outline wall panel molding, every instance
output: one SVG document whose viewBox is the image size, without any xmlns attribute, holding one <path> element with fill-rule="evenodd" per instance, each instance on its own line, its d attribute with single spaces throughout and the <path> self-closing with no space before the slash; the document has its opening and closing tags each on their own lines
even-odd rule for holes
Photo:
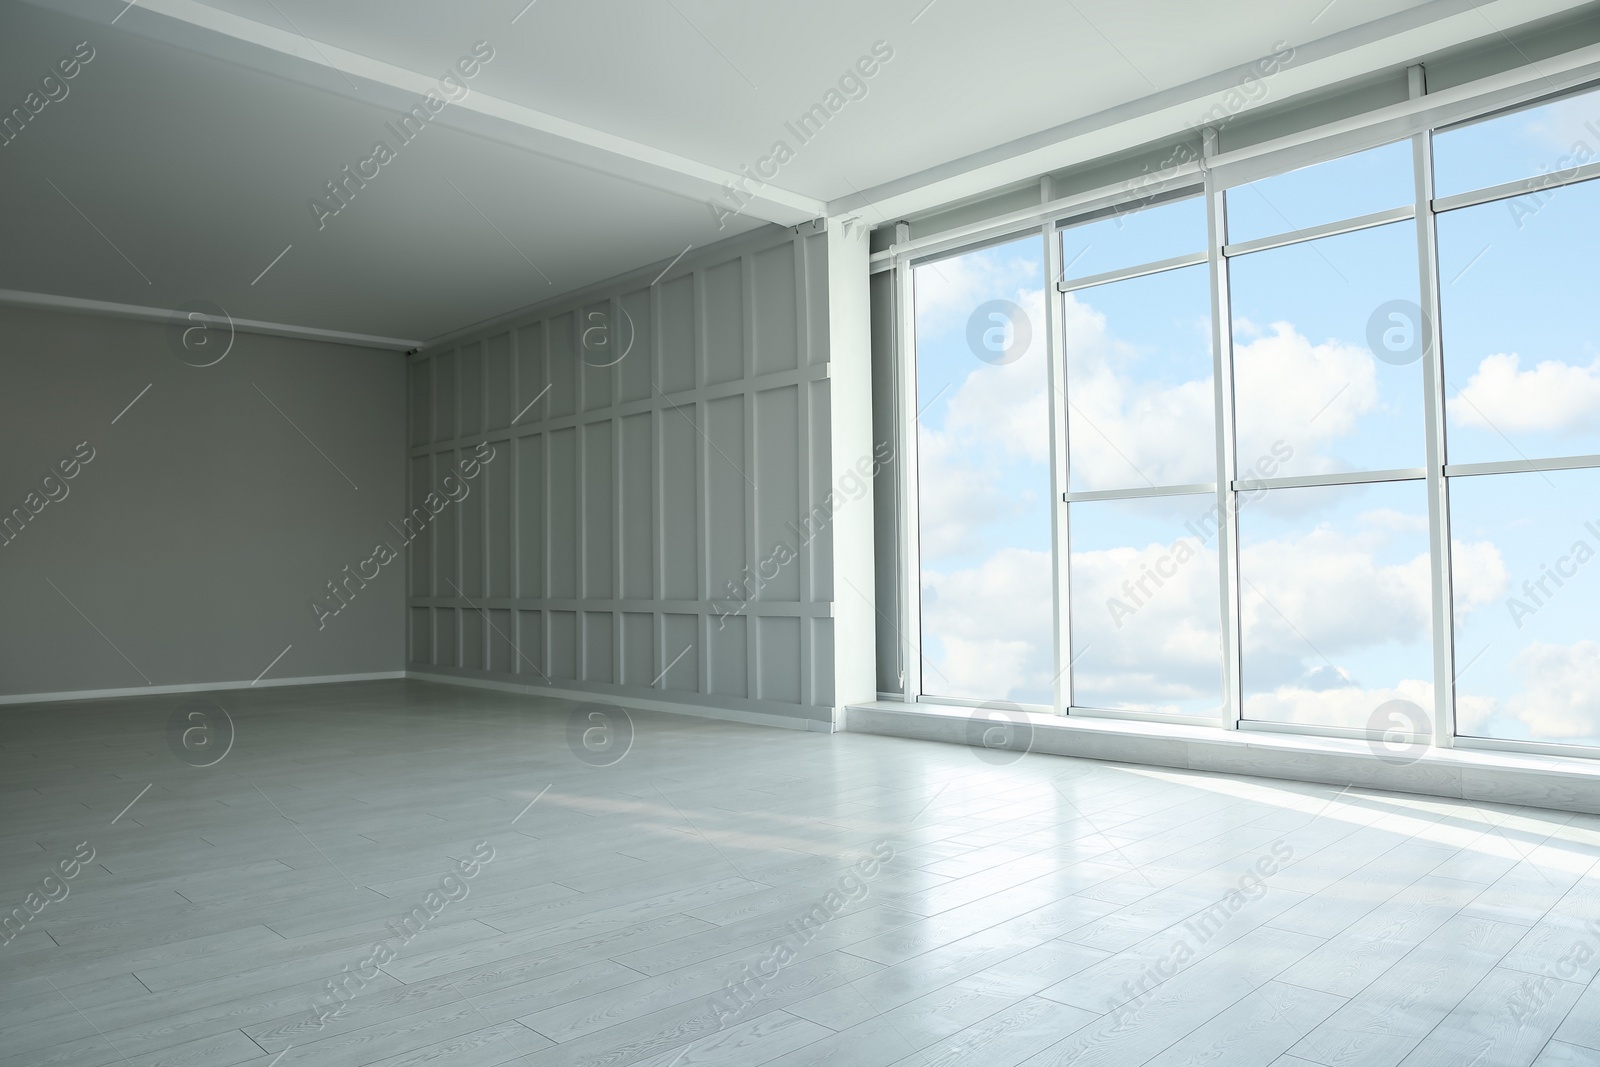
<svg viewBox="0 0 1600 1067">
<path fill-rule="evenodd" d="M 864 340 L 841 366 L 827 308 L 836 276 L 865 284 L 865 230 L 848 237 L 860 269 L 844 277 L 830 261 L 840 239 L 827 229 L 768 229 L 701 250 L 653 280 L 631 276 L 419 352 L 411 363 L 410 508 L 428 532 L 411 542 L 408 661 L 411 672 L 534 688 L 831 724 L 839 714 L 836 663 L 855 660 L 835 653 L 834 541 L 852 510 L 870 527 L 871 501 L 835 497 L 837 432 L 828 415 L 841 381 L 864 381 L 869 358 Z M 427 493 L 461 496 L 430 519 Z M 473 456 L 493 454 L 468 478 Z"/>
</svg>

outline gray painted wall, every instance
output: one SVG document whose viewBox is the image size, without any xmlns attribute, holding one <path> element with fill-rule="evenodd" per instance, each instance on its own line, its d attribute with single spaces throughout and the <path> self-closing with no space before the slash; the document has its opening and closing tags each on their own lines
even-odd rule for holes
<svg viewBox="0 0 1600 1067">
<path fill-rule="evenodd" d="M 310 602 L 349 566 L 358 568 L 404 513 L 404 357 L 397 353 L 240 333 L 222 362 L 199 369 L 176 358 L 164 325 L 120 319 L 0 308 L 0 517 L 10 517 L 0 546 L 0 696 L 252 681 L 289 645 L 263 681 L 403 670 L 404 577 L 399 563 L 386 567 L 320 628 Z M 93 458 L 64 480 L 58 465 L 92 449 Z"/>
<path fill-rule="evenodd" d="M 409 645 L 410 669 L 826 722 L 841 702 L 872 698 L 871 655 L 836 656 L 836 621 L 871 642 L 871 443 L 867 434 L 841 436 L 833 415 L 845 397 L 861 413 L 870 387 L 864 301 L 858 343 L 828 319 L 829 286 L 865 284 L 866 235 L 857 227 L 844 260 L 829 265 L 829 233 L 807 226 L 798 231 L 774 228 L 687 254 L 656 281 L 645 271 L 415 356 L 410 369 L 412 534 Z M 836 544 L 844 537 L 867 546 L 836 567 Z M 835 576 L 849 573 L 864 592 L 835 591 Z M 850 348 L 848 367 L 829 357 L 835 348 Z M 859 462 L 867 474 L 852 481 L 845 471 Z"/>
</svg>

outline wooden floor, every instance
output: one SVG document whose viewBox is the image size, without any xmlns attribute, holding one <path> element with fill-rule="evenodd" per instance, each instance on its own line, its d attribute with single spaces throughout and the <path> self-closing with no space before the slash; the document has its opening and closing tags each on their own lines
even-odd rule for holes
<svg viewBox="0 0 1600 1067">
<path fill-rule="evenodd" d="M 863 735 L 818 735 L 635 712 L 632 750 L 608 767 L 580 761 L 568 703 L 400 681 L 213 694 L 235 723 L 233 746 L 214 767 L 191 768 L 168 742 L 178 697 L 31 706 L 0 711 L 0 905 L 22 931 L 0 950 L 0 1063 L 31 1067 L 491 1065 L 1035 1065 L 1600 1065 L 1600 818 L 1031 755 L 1001 767 L 962 747 Z"/>
</svg>

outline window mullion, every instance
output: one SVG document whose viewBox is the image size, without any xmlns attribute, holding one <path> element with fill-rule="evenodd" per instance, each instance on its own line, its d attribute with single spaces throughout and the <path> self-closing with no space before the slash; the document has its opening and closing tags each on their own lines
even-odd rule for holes
<svg viewBox="0 0 1600 1067">
<path fill-rule="evenodd" d="M 899 257 L 895 265 L 895 343 L 897 452 L 895 459 L 900 520 L 899 539 L 902 570 L 899 584 L 901 593 L 898 613 L 902 696 L 910 704 L 923 693 L 920 537 L 918 483 L 920 479 L 916 414 L 918 410 L 914 273 L 907 258 Z"/>
<path fill-rule="evenodd" d="M 1242 710 L 1242 702 L 1236 494 L 1232 486 L 1236 477 L 1231 312 L 1227 266 L 1222 250 L 1227 241 L 1226 209 L 1222 189 L 1204 167 L 1208 231 L 1208 254 L 1212 301 L 1213 371 L 1217 459 L 1218 567 L 1220 580 L 1223 689 L 1222 727 L 1237 730 Z M 1209 127 L 1203 131 L 1202 150 L 1203 162 L 1217 154 L 1217 131 Z"/>
<path fill-rule="evenodd" d="M 1434 181 L 1430 131 L 1425 130 L 1412 137 L 1417 211 L 1416 215 L 1419 273 L 1419 292 L 1424 320 L 1418 328 L 1428 331 L 1423 355 L 1426 483 L 1429 519 L 1434 679 L 1434 744 L 1439 748 L 1453 747 L 1455 732 L 1454 642 L 1451 576 L 1451 548 L 1447 485 L 1444 473 L 1446 450 L 1444 419 L 1445 399 L 1442 365 L 1440 304 L 1436 215 L 1432 207 Z M 1414 99 L 1426 94 L 1425 71 L 1420 64 L 1408 69 L 1410 95 Z"/>
<path fill-rule="evenodd" d="M 1065 370 L 1063 297 L 1057 290 L 1063 271 L 1060 237 L 1052 220 L 1041 225 L 1046 271 L 1045 302 L 1052 500 L 1053 651 L 1054 655 L 1053 703 L 1056 714 L 1067 714 L 1073 699 L 1073 681 L 1071 667 L 1070 568 L 1070 528 L 1069 507 L 1065 502 L 1069 461 L 1065 395 L 1066 383 Z M 1046 203 L 1052 199 L 1052 183 L 1047 176 L 1041 183 L 1041 198 Z"/>
</svg>

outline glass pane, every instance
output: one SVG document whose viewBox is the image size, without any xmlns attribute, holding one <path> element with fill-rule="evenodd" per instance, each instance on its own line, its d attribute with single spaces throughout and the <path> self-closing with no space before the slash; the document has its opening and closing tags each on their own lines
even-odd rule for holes
<svg viewBox="0 0 1600 1067">
<path fill-rule="evenodd" d="M 1253 720 L 1383 730 L 1393 726 L 1391 701 L 1406 700 L 1420 710 L 1406 720 L 1431 723 L 1433 706 L 1429 549 L 1425 486 L 1419 481 L 1271 490 L 1240 498 L 1240 530 L 1243 717 Z"/>
<path fill-rule="evenodd" d="M 1070 457 L 1069 489 L 1073 491 L 1199 483 L 1215 481 L 1215 429 L 1209 271 L 1204 264 L 1064 294 L 1064 324 Z"/>
<path fill-rule="evenodd" d="M 1452 523 L 1458 732 L 1466 736 L 1600 746 L 1600 622 L 1594 610 L 1600 591 L 1600 470 L 1583 470 L 1455 478 L 1450 481 Z"/>
<path fill-rule="evenodd" d="M 1458 463 L 1600 453 L 1600 321 L 1595 310 L 1600 271 L 1593 252 L 1594 235 L 1600 231 L 1600 183 L 1588 182 L 1548 191 L 1540 199 L 1518 198 L 1445 213 L 1439 217 L 1441 298 L 1449 459 Z"/>
<path fill-rule="evenodd" d="M 1050 454 L 1042 238 L 1033 237 L 915 268 L 919 467 L 923 691 L 930 695 L 1052 704 L 1053 656 Z"/>
<path fill-rule="evenodd" d="M 1207 228 L 1203 197 L 1195 197 L 1152 207 L 1129 211 L 1093 221 L 1063 228 L 1061 232 L 1063 279 L 1081 278 L 1206 250 Z"/>
<path fill-rule="evenodd" d="M 1229 261 L 1233 315 L 1237 448 L 1240 477 L 1306 475 L 1418 467 L 1424 465 L 1422 330 L 1415 328 L 1419 318 L 1415 227 L 1400 223 L 1236 257 Z"/>
<path fill-rule="evenodd" d="M 1229 242 L 1238 242 L 1287 233 L 1415 203 L 1415 189 L 1411 142 L 1402 141 L 1260 180 L 1225 191 Z"/>
<path fill-rule="evenodd" d="M 1600 112 L 1600 93 L 1588 92 L 1438 133 L 1433 137 L 1436 195 L 1441 197 L 1523 179 L 1553 171 L 1563 171 L 1600 158 L 1600 133 L 1596 127 Z"/>
<path fill-rule="evenodd" d="M 1213 494 L 1070 504 L 1071 540 L 1070 567 L 1073 703 L 1082 707 L 1218 716 L 1222 707 L 1220 596 L 1216 541 L 1216 499 Z"/>
</svg>

